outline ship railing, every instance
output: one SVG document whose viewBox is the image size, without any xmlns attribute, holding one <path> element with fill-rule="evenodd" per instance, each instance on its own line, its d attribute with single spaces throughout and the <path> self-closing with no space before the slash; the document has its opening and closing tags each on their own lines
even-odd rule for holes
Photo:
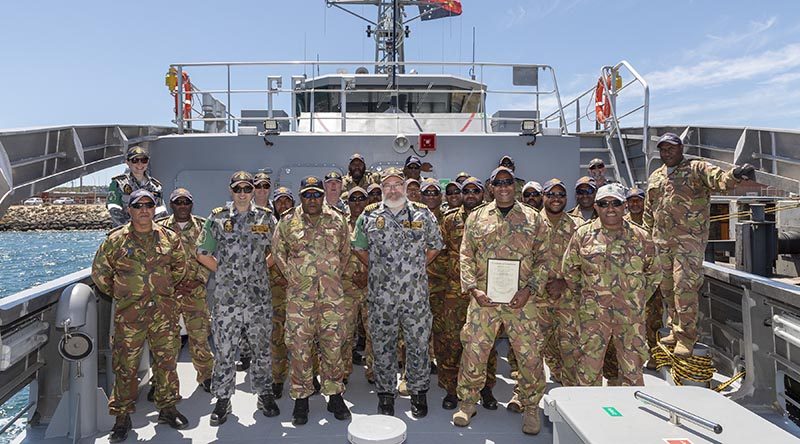
<svg viewBox="0 0 800 444">
<path fill-rule="evenodd" d="M 384 90 L 358 84 L 359 74 L 345 72 L 340 69 L 334 72 L 322 72 L 322 68 L 371 66 L 375 61 L 276 61 L 272 62 L 233 62 L 177 63 L 170 65 L 178 71 L 178 102 L 183 103 L 182 71 L 191 69 L 195 95 L 224 95 L 225 116 L 186 118 L 179 114 L 174 121 L 180 132 L 184 131 L 190 122 L 219 123 L 224 122 L 225 132 L 236 132 L 236 125 L 244 121 L 251 122 L 259 118 L 250 116 L 236 116 L 232 111 L 232 97 L 249 96 L 249 103 L 257 104 L 250 109 L 262 109 L 266 97 L 267 117 L 278 122 L 288 122 L 290 131 L 297 131 L 305 119 L 310 132 L 316 132 L 316 103 L 321 94 L 338 94 L 340 130 L 347 131 L 347 120 L 353 116 L 347 112 L 347 95 L 359 93 L 384 93 L 395 105 L 400 94 L 467 94 L 464 104 L 474 95 L 478 95 L 477 107 L 466 113 L 481 120 L 481 132 L 490 133 L 493 124 L 539 120 L 543 103 L 555 105 L 559 110 L 558 134 L 567 134 L 566 120 L 554 68 L 550 65 L 534 64 L 471 62 L 421 62 L 417 61 L 387 62 L 389 74 L 370 74 L 387 76 L 387 84 Z M 429 86 L 421 89 L 405 88 L 394 75 L 413 67 L 421 69 L 440 69 L 440 72 L 414 73 L 423 76 L 451 75 L 460 80 L 473 83 L 472 89 Z M 394 119 L 398 121 L 415 121 L 414 114 L 397 110 L 396 106 L 385 113 L 358 113 L 358 120 L 365 121 Z M 266 88 L 234 88 L 231 81 L 234 68 L 245 71 L 261 67 L 262 73 L 244 75 L 250 82 L 266 80 Z M 531 117 L 489 117 L 488 107 L 500 109 L 523 109 L 534 112 Z M 340 76 L 341 81 L 337 88 L 306 87 L 306 83 L 324 76 Z M 458 120 L 464 118 L 460 113 L 438 112 L 425 113 L 426 120 Z M 295 100 L 298 93 L 310 93 L 310 105 L 307 112 L 298 113 Z M 223 85 L 206 89 L 197 88 L 196 84 L 219 85 L 218 77 L 206 69 L 223 69 L 225 74 Z M 489 88 L 486 83 L 500 83 L 505 79 L 497 71 L 511 69 L 511 75 L 504 77 L 510 87 Z M 472 75 L 466 78 L 446 71 L 469 69 Z M 279 107 L 275 101 L 280 97 L 291 97 L 291 102 Z M 300 68 L 313 73 L 298 75 L 284 70 Z M 276 115 L 275 110 L 290 108 L 289 116 Z M 335 118 L 326 111 L 326 119 Z M 283 87 L 285 80 L 289 80 L 289 87 Z"/>
</svg>

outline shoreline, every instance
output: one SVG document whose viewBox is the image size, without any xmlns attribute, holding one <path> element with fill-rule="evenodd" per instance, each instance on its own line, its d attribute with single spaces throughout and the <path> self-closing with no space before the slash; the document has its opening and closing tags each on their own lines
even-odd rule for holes
<svg viewBox="0 0 800 444">
<path fill-rule="evenodd" d="M 104 205 L 91 205 L 73 204 L 71 205 L 47 205 L 27 206 L 21 205 L 11 206 L 0 220 L 0 231 L 59 231 L 108 230 L 112 227 L 110 215 Z"/>
</svg>

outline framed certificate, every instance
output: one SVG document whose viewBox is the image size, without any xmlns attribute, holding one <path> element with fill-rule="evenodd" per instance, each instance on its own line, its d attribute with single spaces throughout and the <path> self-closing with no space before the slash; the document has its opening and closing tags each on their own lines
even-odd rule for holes
<svg viewBox="0 0 800 444">
<path fill-rule="evenodd" d="M 488 259 L 487 274 L 487 289 L 486 293 L 488 297 L 492 302 L 505 304 L 510 302 L 515 294 L 519 289 L 520 260 Z"/>
</svg>

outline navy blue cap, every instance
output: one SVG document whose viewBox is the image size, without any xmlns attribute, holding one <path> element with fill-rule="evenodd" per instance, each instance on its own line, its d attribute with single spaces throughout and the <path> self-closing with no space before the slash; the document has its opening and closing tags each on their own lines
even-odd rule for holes
<svg viewBox="0 0 800 444">
<path fill-rule="evenodd" d="M 416 164 L 421 166 L 422 162 L 419 157 L 418 157 L 414 155 L 411 155 L 406 158 L 404 166 L 407 166 L 413 163 L 417 163 Z"/>
<path fill-rule="evenodd" d="M 683 145 L 682 141 L 679 136 L 674 133 L 666 133 L 662 135 L 657 144 L 657 147 L 663 143 L 667 143 L 671 145 L 679 146 Z"/>
<path fill-rule="evenodd" d="M 304 193 L 305 191 L 313 189 L 324 192 L 324 187 L 323 189 L 322 181 L 318 178 L 314 176 L 309 176 L 301 180 L 300 189 L 300 193 Z"/>
<path fill-rule="evenodd" d="M 626 199 L 629 199 L 633 197 L 638 197 L 644 199 L 645 197 L 645 191 L 642 189 L 638 187 L 633 187 L 626 191 Z"/>
<path fill-rule="evenodd" d="M 288 197 L 292 199 L 293 202 L 295 200 L 294 199 L 291 193 L 291 190 L 286 187 L 280 186 L 282 187 L 279 187 L 274 190 L 272 200 L 274 201 L 281 197 Z"/>
</svg>

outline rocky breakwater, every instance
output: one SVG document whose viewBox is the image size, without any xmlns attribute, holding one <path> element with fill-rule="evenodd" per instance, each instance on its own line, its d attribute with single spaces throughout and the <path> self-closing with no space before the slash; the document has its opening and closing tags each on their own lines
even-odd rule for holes
<svg viewBox="0 0 800 444">
<path fill-rule="evenodd" d="M 0 231 L 62 230 L 78 230 L 111 229 L 111 220 L 106 208 L 101 205 L 50 205 L 46 204 L 37 206 L 11 206 L 0 220 Z"/>
</svg>

